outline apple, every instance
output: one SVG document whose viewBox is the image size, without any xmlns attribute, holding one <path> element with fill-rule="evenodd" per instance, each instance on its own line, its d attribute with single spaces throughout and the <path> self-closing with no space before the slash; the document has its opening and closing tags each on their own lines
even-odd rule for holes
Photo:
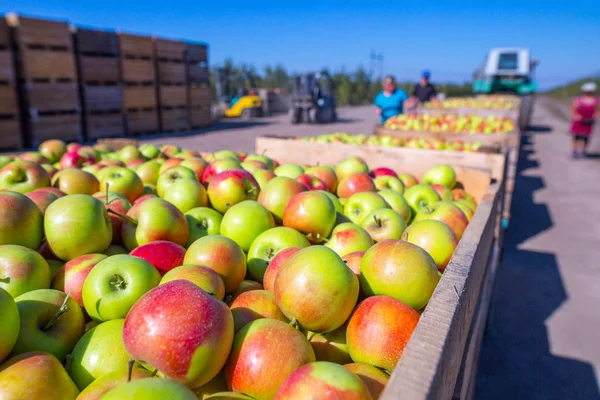
<svg viewBox="0 0 600 400">
<path fill-rule="evenodd" d="M 384 199 L 391 209 L 401 215 L 407 224 L 411 221 L 412 215 L 412 211 L 410 207 L 406 201 L 403 195 L 399 193 L 392 190 L 382 190 L 377 193 Z"/>
<path fill-rule="evenodd" d="M 360 264 L 364 255 L 366 251 L 356 251 L 345 255 L 341 258 L 351 270 L 359 277 L 360 273 Z"/>
<path fill-rule="evenodd" d="M 265 272 L 269 264 L 279 252 L 288 248 L 295 247 L 305 248 L 310 245 L 306 237 L 299 232 L 291 228 L 285 227 L 276 227 L 266 231 L 261 234 L 254 240 L 247 253 L 248 275 L 252 279 L 262 283 Z"/>
<path fill-rule="evenodd" d="M 229 158 L 224 159 L 216 160 L 210 163 L 205 169 L 202 175 L 201 181 L 204 185 L 208 185 L 214 176 L 220 173 L 230 170 L 238 170 L 242 168 L 239 162 Z"/>
<path fill-rule="evenodd" d="M 390 296 L 407 304 L 417 310 L 422 309 L 427 303 L 432 295 L 439 280 L 435 262 L 427 252 L 418 246 L 404 241 L 388 239 L 377 243 L 366 252 L 361 262 L 360 281 L 361 287 L 367 296 L 380 295 Z"/>
<path fill-rule="evenodd" d="M 163 275 L 174 268 L 183 265 L 183 262 L 186 251 L 184 247 L 172 242 L 164 240 L 158 240 L 140 246 L 134 249 L 130 253 L 130 255 L 141 258 L 148 262 L 157 269 L 160 274 Z"/>
<path fill-rule="evenodd" d="M 43 216 L 41 211 L 33 201 L 24 195 L 19 193 L 6 191 L 0 192 L 0 245 L 4 245 L 11 244 L 24 246 L 33 249 L 38 249 L 42 243 L 43 235 Z"/>
<path fill-rule="evenodd" d="M 207 191 L 201 183 L 194 179 L 182 178 L 183 179 L 178 179 L 165 191 L 163 198 L 177 207 L 180 211 L 184 213 L 196 207 L 204 207 L 208 206 L 208 198 Z"/>
<path fill-rule="evenodd" d="M 185 245 L 189 236 L 189 227 L 185 216 L 174 205 L 160 198 L 149 198 L 133 206 L 127 214 L 127 219 L 123 221 L 121 232 L 125 247 L 130 251 L 142 245 L 159 240 L 165 240 L 173 242 L 182 246 Z"/>
<path fill-rule="evenodd" d="M 14 158 L 10 156 L 4 155 L 0 155 L 0 168 L 1 168 L 13 161 L 14 161 Z"/>
<path fill-rule="evenodd" d="M 370 192 L 359 192 L 361 193 L 356 193 L 349 197 L 344 207 L 344 213 L 354 224 L 361 225 L 365 217 L 373 211 L 389 207 L 384 199 L 376 193 Z"/>
<path fill-rule="evenodd" d="M 284 176 L 293 179 L 295 179 L 304 174 L 304 168 L 297 164 L 283 164 L 275 168 L 274 172 L 276 176 Z"/>
<path fill-rule="evenodd" d="M 29 161 L 21 160 L 14 160 L 0 169 L 0 190 L 7 190 L 22 193 L 26 193 L 42 187 L 50 186 L 50 178 L 48 172 L 38 164 Z"/>
<path fill-rule="evenodd" d="M 100 188 L 98 179 L 90 173 L 77 168 L 70 168 L 58 172 L 52 179 L 52 185 L 65 194 L 84 194 L 91 195 L 97 192 Z"/>
<path fill-rule="evenodd" d="M 236 333 L 249 323 L 260 318 L 267 318 L 279 320 L 285 322 L 289 321 L 281 311 L 277 305 L 273 292 L 265 290 L 252 290 L 241 294 L 232 301 L 230 307 L 234 322 L 234 332 Z"/>
<path fill-rule="evenodd" d="M 316 177 L 326 184 L 327 188 L 326 190 L 331 193 L 336 193 L 336 189 L 338 184 L 338 178 L 333 168 L 326 166 L 313 166 L 315 167 L 308 168 L 305 173 Z"/>
<path fill-rule="evenodd" d="M 65 268 L 63 264 L 52 278 L 51 282 L 50 289 L 59 290 L 57 291 L 65 292 L 64 288 L 65 286 Z"/>
<path fill-rule="evenodd" d="M 185 255 L 184 264 L 200 265 L 208 267 L 218 273 L 222 279 L 225 286 L 225 292 L 230 293 L 236 290 L 239 285 L 244 279 L 247 270 L 245 254 L 236 242 L 226 237 L 218 235 L 211 235 L 199 239 L 193 243 L 188 249 Z"/>
<path fill-rule="evenodd" d="M 24 399 L 63 400 L 75 400 L 79 393 L 76 387 L 59 361 L 52 355 L 45 352 L 31 352 L 18 355 L 6 361 L 0 368 L 0 389 L 3 399 Z"/>
<path fill-rule="evenodd" d="M 196 174 L 190 169 L 179 165 L 168 169 L 160 174 L 156 184 L 159 197 L 163 198 L 168 190 L 176 181 L 180 179 L 187 178 L 195 180 L 197 179 Z"/>
<path fill-rule="evenodd" d="M 108 256 L 123 254 L 129 254 L 128 250 L 122 246 L 121 245 L 117 245 L 111 244 L 104 253 L 107 257 Z"/>
<path fill-rule="evenodd" d="M 255 281 L 249 280 L 245 280 L 240 283 L 237 289 L 228 296 L 228 301 L 225 301 L 230 305 L 237 297 L 243 293 L 250 291 L 257 290 L 264 290 L 263 285 Z"/>
<path fill-rule="evenodd" d="M 98 325 L 84 334 L 74 347 L 71 354 L 72 358 L 68 371 L 71 377 L 80 390 L 84 389 L 96 379 L 106 374 L 117 371 L 126 366 L 129 359 L 129 356 L 125 350 L 122 338 L 124 319 L 116 319 Z"/>
<path fill-rule="evenodd" d="M 4 289 L 14 298 L 32 290 L 47 288 L 50 286 L 50 269 L 45 259 L 35 251 L 25 247 L 16 245 L 0 245 L 0 289 Z"/>
<path fill-rule="evenodd" d="M 302 174 L 296 178 L 296 180 L 303 183 L 311 190 L 323 191 L 327 191 L 327 186 L 323 181 L 316 177 L 311 175 L 306 174 Z"/>
<path fill-rule="evenodd" d="M 122 162 L 126 164 L 131 161 L 134 160 L 139 159 L 144 157 L 137 147 L 132 145 L 128 145 L 120 149 L 118 153 L 119 154 L 119 158 Z"/>
<path fill-rule="evenodd" d="M 309 340 L 316 356 L 316 361 L 327 361 L 334 362 L 338 364 L 342 364 L 351 363 L 352 361 L 347 348 L 346 341 L 346 325 L 343 325 L 332 332 L 321 334 L 309 333 Z"/>
<path fill-rule="evenodd" d="M 474 204 L 476 207 L 476 203 L 474 198 L 468 193 L 463 189 L 459 188 L 454 188 L 456 189 L 452 189 L 452 192 L 454 200 L 468 200 Z"/>
<path fill-rule="evenodd" d="M 102 254 L 87 254 L 76 258 L 64 264 L 64 284 L 62 290 L 66 293 L 70 293 L 71 298 L 75 300 L 81 307 L 84 307 L 82 296 L 82 291 L 85 279 L 86 279 L 90 271 L 101 261 L 107 258 L 109 256 Z"/>
<path fill-rule="evenodd" d="M 136 172 L 141 181 L 145 184 L 150 184 L 155 185 L 157 182 L 159 176 L 160 164 L 155 161 L 151 160 L 145 162 L 137 167 Z"/>
<path fill-rule="evenodd" d="M 38 189 L 33 191 L 25 194 L 27 197 L 33 201 L 40 210 L 43 216 L 48 206 L 59 197 L 55 194 L 51 192 L 43 190 Z"/>
<path fill-rule="evenodd" d="M 192 389 L 194 393 L 198 399 L 207 399 L 212 395 L 227 391 L 228 389 L 226 384 L 224 374 L 221 370 L 212 380 L 201 386 L 197 388 Z M 252 399 L 242 394 L 238 394 L 248 399 Z"/>
<path fill-rule="evenodd" d="M 2 323 L 0 326 L 0 363 L 8 356 L 16 342 L 19 335 L 20 327 L 19 321 L 20 319 L 18 309 L 10 293 L 1 288 L 0 289 L 0 319 Z"/>
<path fill-rule="evenodd" d="M 366 386 L 361 379 L 352 372 L 340 365 L 335 363 L 324 361 L 320 361 L 307 364 L 297 369 L 284 380 L 278 389 L 274 398 L 278 400 L 301 400 L 311 398 L 320 399 L 333 398 L 338 399 L 367 400 L 371 400 L 372 398 Z"/>
<path fill-rule="evenodd" d="M 344 208 L 339 199 L 333 194 L 327 191 L 323 190 L 319 190 L 318 192 L 323 194 L 327 196 L 332 202 L 334 205 L 335 209 L 337 213 L 343 213 L 343 208 Z"/>
<path fill-rule="evenodd" d="M 462 201 L 454 201 L 452 203 L 462 210 L 467 218 L 468 221 L 470 222 L 474 214 L 474 212 L 472 208 L 466 202 Z"/>
<path fill-rule="evenodd" d="M 112 372 L 103 375 L 96 379 L 82 391 L 76 400 L 100 400 L 102 396 L 118 386 L 125 384 L 129 381 L 133 381 L 151 377 L 151 372 L 145 369 L 135 366 L 131 371 L 131 379 L 128 381 L 129 373 L 127 368 L 121 368 Z"/>
<path fill-rule="evenodd" d="M 245 171 L 249 172 L 254 175 L 255 172 L 259 170 L 265 170 L 269 171 L 267 165 L 257 160 L 253 160 L 249 161 L 241 162 L 240 165 Z"/>
<path fill-rule="evenodd" d="M 269 158 L 263 154 L 251 154 L 247 156 L 246 156 L 244 160 L 244 161 L 248 161 L 257 160 L 262 162 L 267 165 L 268 169 L 270 170 L 274 170 L 275 168 L 274 161 Z"/>
<path fill-rule="evenodd" d="M 370 248 L 373 244 L 373 240 L 367 231 L 363 228 L 353 223 L 347 222 L 338 225 L 334 228 L 328 241 L 325 245 L 333 250 L 341 257 L 353 252 L 360 251 L 364 251 Z"/>
<path fill-rule="evenodd" d="M 48 140 L 41 143 L 38 148 L 39 152 L 52 163 L 58 162 L 62 156 L 67 152 L 66 143 L 61 140 Z"/>
<path fill-rule="evenodd" d="M 437 184 L 432 184 L 431 187 L 437 192 L 440 197 L 442 201 L 448 201 L 452 202 L 454 200 L 453 195 L 450 189 L 443 185 Z"/>
<path fill-rule="evenodd" d="M 91 318 L 99 322 L 124 318 L 138 299 L 151 289 L 157 286 L 160 280 L 160 274 L 150 263 L 140 258 L 128 255 L 115 255 L 100 261 L 89 273 L 83 285 L 82 296 L 86 311 Z"/>
<path fill-rule="evenodd" d="M 290 257 L 301 249 L 301 247 L 291 247 L 278 252 L 268 265 L 263 278 L 263 283 L 264 289 L 272 292 L 274 289 L 274 285 L 276 277 L 279 271 L 285 263 Z"/>
<path fill-rule="evenodd" d="M 47 241 L 53 253 L 61 259 L 67 261 L 85 254 L 96 253 L 103 253 L 111 243 L 112 237 L 112 226 L 104 205 L 97 199 L 88 195 L 74 194 L 57 199 L 47 208 L 44 219 L 44 230 Z"/>
<path fill-rule="evenodd" d="M 304 184 L 287 177 L 276 177 L 268 182 L 264 188 L 261 191 L 257 201 L 273 214 L 275 219 L 278 223 L 282 223 L 283 214 L 286 206 L 291 199 L 297 194 L 303 192 L 308 191 L 308 187 Z"/>
<path fill-rule="evenodd" d="M 146 143 L 142 145 L 138 149 L 141 156 L 147 159 L 151 159 L 159 157 L 161 154 L 160 149 L 154 144 L 150 143 Z"/>
<path fill-rule="evenodd" d="M 323 333 L 330 332 L 340 327 L 348 318 L 357 302 L 359 286 L 356 276 L 333 250 L 324 246 L 312 246 L 299 251 L 287 260 L 277 275 L 274 286 L 275 300 L 282 311 L 290 320 L 295 319 L 304 328 L 317 333 Z"/>
<path fill-rule="evenodd" d="M 231 207 L 245 200 L 257 200 L 260 189 L 258 184 L 252 175 L 246 171 L 242 170 L 229 170 L 213 176 L 208 186 L 208 194 L 212 207 L 219 212 L 224 213 Z"/>
<path fill-rule="evenodd" d="M 378 191 L 379 190 L 384 190 L 388 189 L 403 194 L 405 189 L 403 183 L 396 177 L 385 175 L 374 178 L 374 183 Z"/>
<path fill-rule="evenodd" d="M 121 233 L 123 218 L 132 207 L 131 203 L 122 195 L 112 191 L 96 192 L 93 196 L 102 202 L 107 210 L 111 223 L 113 235 L 112 238 L 112 243 L 119 244 L 123 243 Z"/>
<path fill-rule="evenodd" d="M 144 184 L 137 174 L 133 171 L 124 167 L 107 167 L 102 171 L 103 173 L 100 182 L 100 187 L 103 189 L 108 186 L 110 190 L 122 195 L 130 202 L 134 202 L 138 198 L 144 194 Z"/>
<path fill-rule="evenodd" d="M 260 188 L 263 189 L 269 181 L 276 177 L 276 176 L 272 171 L 268 170 L 258 170 L 253 173 L 252 174 L 256 180 L 259 185 Z"/>
<path fill-rule="evenodd" d="M 418 184 L 419 183 L 417 179 L 414 175 L 403 173 L 404 174 L 399 174 L 398 177 L 402 182 L 405 188 L 407 189 Z"/>
<path fill-rule="evenodd" d="M 240 161 L 240 157 L 234 152 L 230 150 L 222 150 L 211 153 L 211 156 L 212 160 L 210 161 L 225 159 L 231 159 L 239 162 Z"/>
<path fill-rule="evenodd" d="M 219 235 L 223 216 L 219 212 L 207 207 L 200 207 L 189 210 L 184 214 L 189 226 L 189 236 L 185 247 L 188 247 L 197 240 L 205 236 L 212 235 Z"/>
<path fill-rule="evenodd" d="M 376 210 L 367 215 L 364 219 L 361 226 L 367 231 L 372 238 L 374 242 L 379 242 L 388 239 L 401 239 L 402 235 L 406 228 L 406 223 L 403 217 L 396 212 L 387 208 Z"/>
<path fill-rule="evenodd" d="M 174 400 L 197 400 L 197 398 L 191 390 L 181 383 L 167 379 L 144 378 L 120 385 L 110 391 L 102 396 L 102 400 L 121 400 L 125 399 L 132 400 L 161 400 L 165 399 Z"/>
<path fill-rule="evenodd" d="M 284 322 L 273 319 L 263 318 L 251 322 L 241 329 L 235 336 L 232 348 L 224 370 L 227 386 L 237 392 L 242 392 L 255 398 L 266 399 L 273 398 L 278 388 L 288 375 L 299 367 L 315 360 L 314 352 L 308 341 L 300 332 Z"/>
<path fill-rule="evenodd" d="M 188 158 L 183 160 L 179 165 L 187 168 L 193 171 L 196 175 L 197 181 L 201 181 L 204 171 L 208 167 L 208 163 L 204 159 L 197 157 Z"/>
<path fill-rule="evenodd" d="M 247 200 L 233 206 L 226 211 L 221 222 L 220 230 L 222 235 L 235 241 L 243 251 L 247 252 L 255 238 L 268 229 L 275 227 L 275 222 L 273 216 L 266 208 L 256 201 L 251 200 Z"/>
<path fill-rule="evenodd" d="M 170 158 L 166 160 L 163 160 L 160 166 L 159 172 L 159 176 L 161 175 L 167 170 L 173 167 L 178 166 L 183 162 L 183 158 Z M 159 162 L 159 160 L 155 158 L 155 161 Z"/>
<path fill-rule="evenodd" d="M 59 170 L 50 164 L 42 164 L 41 167 L 45 169 L 48 174 L 50 178 L 51 180 L 55 174 L 59 172 Z"/>
<path fill-rule="evenodd" d="M 321 243 L 329 236 L 334 227 L 336 218 L 336 211 L 334 206 L 328 196 L 322 193 L 314 191 L 300 193 L 294 196 L 288 203 L 285 208 L 283 216 L 283 225 L 287 227 L 295 229 L 300 232 L 307 235 L 308 240 L 313 243 Z"/>
<path fill-rule="evenodd" d="M 369 169 L 365 161 L 360 158 L 355 156 L 351 156 L 337 164 L 335 171 L 337 176 L 340 181 L 353 174 L 358 173 L 368 173 Z"/>
<path fill-rule="evenodd" d="M 388 296 L 374 296 L 366 299 L 356 308 L 348 323 L 346 338 L 349 351 L 353 360 L 358 363 L 365 363 L 389 371 L 393 371 L 405 348 L 419 320 L 419 313 L 401 301 Z"/>
<path fill-rule="evenodd" d="M 439 271 L 443 272 L 448 264 L 458 244 L 458 239 L 452 230 L 445 223 L 435 220 L 424 220 L 422 221 L 414 222 L 405 232 L 402 239 L 418 246 L 425 250 L 434 260 Z"/>
<path fill-rule="evenodd" d="M 387 176 L 396 177 L 397 179 L 398 176 L 395 171 L 389 168 L 384 167 L 380 167 L 372 170 L 370 174 L 373 178 L 377 178 L 383 176 Z"/>
<path fill-rule="evenodd" d="M 443 222 L 451 228 L 459 241 L 461 239 L 468 225 L 469 220 L 459 207 L 450 202 L 439 202 L 423 208 L 420 211 L 414 218 L 414 222 L 433 219 Z"/>
<path fill-rule="evenodd" d="M 453 168 L 449 165 L 445 164 L 441 164 L 433 167 L 427 170 L 424 174 L 422 178 L 421 182 L 425 184 L 438 184 L 442 185 L 446 187 L 450 190 L 453 189 L 456 184 L 456 174 Z"/>
<path fill-rule="evenodd" d="M 223 281 L 217 272 L 207 267 L 198 265 L 181 265 L 167 272 L 163 277 L 159 283 L 162 284 L 176 280 L 182 279 L 187 280 L 195 284 L 202 289 L 222 300 L 225 298 L 225 287 Z"/>
<path fill-rule="evenodd" d="M 345 368 L 352 372 L 360 378 L 366 386 L 373 399 L 378 399 L 381 395 L 390 378 L 386 373 L 371 365 L 363 363 L 351 363 L 343 365 Z"/>
<path fill-rule="evenodd" d="M 123 340 L 128 354 L 135 359 L 142 360 L 168 377 L 182 382 L 192 387 L 198 387 L 213 379 L 224 365 L 231 348 L 233 339 L 233 318 L 226 304 L 187 280 L 177 280 L 160 285 L 143 296 L 133 307 L 127 316 L 123 332 Z"/>
<path fill-rule="evenodd" d="M 25 152 L 20 154 L 16 157 L 20 160 L 23 160 L 32 162 L 36 164 L 52 164 L 49 160 L 40 153 L 38 152 Z"/>
<path fill-rule="evenodd" d="M 436 191 L 429 185 L 423 184 L 418 184 L 407 189 L 403 195 L 406 201 L 411 208 L 412 212 L 414 216 L 425 207 L 429 206 L 441 201 L 440 197 Z"/>
<path fill-rule="evenodd" d="M 19 311 L 20 327 L 19 335 L 13 348 L 11 354 L 16 355 L 34 351 L 42 351 L 52 354 L 62 362 L 73 348 L 79 339 L 84 333 L 84 315 L 80 306 L 63 292 L 51 289 L 38 289 L 23 294 L 15 298 L 15 302 Z"/>
<path fill-rule="evenodd" d="M 376 192 L 376 187 L 373 181 L 369 175 L 363 172 L 358 172 L 341 179 L 338 185 L 337 192 L 338 197 L 343 198 L 350 198 L 353 194 L 361 192 Z"/>
</svg>

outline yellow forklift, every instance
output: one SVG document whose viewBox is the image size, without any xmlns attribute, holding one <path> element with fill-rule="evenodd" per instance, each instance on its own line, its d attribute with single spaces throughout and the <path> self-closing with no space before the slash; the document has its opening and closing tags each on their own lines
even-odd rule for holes
<svg viewBox="0 0 600 400">
<path fill-rule="evenodd" d="M 235 73 L 227 68 L 217 68 L 216 91 L 222 113 L 222 116 L 229 118 L 236 118 L 249 119 L 263 116 L 262 100 L 258 95 L 254 77 L 244 69 L 239 73 Z M 246 88 L 248 83 L 250 89 Z"/>
</svg>

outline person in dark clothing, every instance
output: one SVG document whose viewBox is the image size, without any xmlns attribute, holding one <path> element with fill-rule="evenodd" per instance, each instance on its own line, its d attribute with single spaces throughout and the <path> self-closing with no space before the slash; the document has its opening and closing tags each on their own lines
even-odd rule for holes
<svg viewBox="0 0 600 400">
<path fill-rule="evenodd" d="M 429 79 L 431 74 L 429 70 L 423 70 L 421 80 L 415 87 L 412 94 L 412 97 L 422 103 L 434 100 L 437 95 L 437 92 L 434 86 L 430 83 Z"/>
</svg>

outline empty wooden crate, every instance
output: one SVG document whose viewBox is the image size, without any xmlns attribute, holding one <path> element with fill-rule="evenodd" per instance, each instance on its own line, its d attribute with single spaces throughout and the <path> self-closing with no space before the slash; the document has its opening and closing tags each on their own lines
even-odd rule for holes
<svg viewBox="0 0 600 400">
<path fill-rule="evenodd" d="M 19 108 L 16 91 L 16 77 L 14 69 L 14 62 L 11 44 L 9 40 L 9 29 L 5 19 L 0 17 L 0 150 L 16 150 L 22 147 L 22 139 L 20 127 L 19 112 Z"/>
</svg>

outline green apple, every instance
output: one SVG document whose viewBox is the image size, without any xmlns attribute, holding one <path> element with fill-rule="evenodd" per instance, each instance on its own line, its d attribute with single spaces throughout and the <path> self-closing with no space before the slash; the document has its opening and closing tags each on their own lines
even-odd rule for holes
<svg viewBox="0 0 600 400">
<path fill-rule="evenodd" d="M 402 216 L 407 224 L 409 223 L 412 217 L 412 211 L 410 207 L 406 201 L 403 195 L 399 193 L 392 190 L 382 190 L 377 193 L 387 202 L 391 209 L 395 211 Z"/>
<path fill-rule="evenodd" d="M 110 245 L 104 253 L 105 255 L 109 256 L 123 254 L 127 254 L 129 253 L 126 248 L 123 247 L 119 245 Z"/>
<path fill-rule="evenodd" d="M 85 308 L 91 318 L 98 322 L 124 318 L 129 310 L 138 299 L 151 289 L 157 286 L 161 278 L 159 272 L 148 262 L 140 258 L 127 255 L 116 255 L 107 258 L 98 263 L 89 273 L 83 285 L 82 295 Z"/>
<path fill-rule="evenodd" d="M 200 207 L 189 210 L 184 214 L 189 226 L 189 236 L 185 248 L 189 247 L 195 241 L 205 236 L 212 235 L 219 235 L 223 216 L 217 211 L 207 207 Z"/>
<path fill-rule="evenodd" d="M 336 252 L 341 257 L 354 252 L 368 250 L 373 244 L 373 240 L 367 231 L 358 225 L 350 222 L 338 224 L 333 230 L 330 239 L 325 245 Z"/>
<path fill-rule="evenodd" d="M 251 161 L 247 161 L 240 163 L 240 166 L 246 171 L 251 173 L 252 174 L 259 170 L 264 170 L 269 171 L 267 165 L 257 160 L 253 160 Z"/>
<path fill-rule="evenodd" d="M 0 320 L 3 324 L 0 324 L 0 363 L 8 356 L 16 342 L 19 335 L 20 327 L 19 311 L 12 296 L 8 292 L 1 288 L 0 289 Z"/>
<path fill-rule="evenodd" d="M 147 144 L 144 144 L 139 147 L 139 151 L 142 156 L 147 159 L 151 159 L 159 157 L 161 153 L 159 148 L 154 144 L 150 143 L 145 143 Z"/>
<path fill-rule="evenodd" d="M 405 188 L 407 189 L 419 183 L 417 179 L 414 175 L 403 173 L 404 174 L 399 174 L 398 177 L 402 182 Z"/>
<path fill-rule="evenodd" d="M 413 244 L 417 245 L 426 251 L 434 260 L 439 271 L 443 272 L 448 264 L 458 244 L 458 239 L 452 230 L 443 222 L 435 220 L 424 220 L 415 222 L 405 231 L 402 239 Z"/>
<path fill-rule="evenodd" d="M 244 161 L 248 161 L 257 160 L 266 164 L 269 170 L 274 170 L 274 165 L 273 160 L 262 154 L 251 154 L 246 157 Z"/>
<path fill-rule="evenodd" d="M 453 189 L 456 184 L 456 173 L 453 168 L 449 165 L 445 164 L 441 164 L 433 167 L 427 170 L 424 174 L 421 181 L 425 184 L 439 184 L 445 186 L 450 189 Z"/>
<path fill-rule="evenodd" d="M 22 160 L 15 160 L 0 169 L 0 190 L 7 190 L 20 193 L 27 193 L 39 188 L 50 186 L 50 177 L 47 171 L 40 165 L 30 161 Z"/>
<path fill-rule="evenodd" d="M 474 214 L 474 212 L 472 208 L 465 202 L 461 200 L 451 202 L 461 209 L 469 221 L 470 221 Z"/>
<path fill-rule="evenodd" d="M 340 181 L 349 176 L 357 172 L 369 173 L 369 169 L 365 161 L 360 158 L 355 156 L 351 156 L 336 165 L 335 170 L 338 180 Z"/>
<path fill-rule="evenodd" d="M 360 225 L 368 214 L 376 210 L 383 208 L 389 208 L 389 206 L 381 196 L 373 192 L 360 192 L 354 194 L 348 198 L 349 199 L 344 207 L 344 213 L 354 224 Z"/>
<path fill-rule="evenodd" d="M 160 165 L 158 162 L 152 160 L 144 163 L 137 167 L 136 172 L 139 177 L 144 184 L 150 184 L 155 185 L 158 179 L 159 175 Z"/>
<path fill-rule="evenodd" d="M 313 334 L 309 333 L 310 341 L 312 347 L 315 353 L 317 361 L 325 361 L 334 362 L 340 364 L 346 364 L 352 362 L 346 342 L 346 325 L 342 325 L 341 327 L 331 332 L 323 334 Z"/>
<path fill-rule="evenodd" d="M 283 216 L 283 225 L 295 229 L 300 232 L 307 235 L 308 240 L 312 243 L 321 243 L 329 236 L 335 224 L 336 218 L 336 211 L 334 206 L 328 196 L 318 191 L 300 192 L 292 198 L 286 206 Z"/>
<path fill-rule="evenodd" d="M 322 190 L 317 192 L 322 193 L 328 197 L 332 202 L 335 208 L 336 212 L 341 213 L 343 213 L 343 206 L 341 203 L 339 198 L 333 194 L 327 191 Z"/>
<path fill-rule="evenodd" d="M 116 387 L 103 396 L 101 400 L 163 400 L 167 399 L 172 400 L 198 400 L 194 393 L 183 384 L 172 380 L 167 379 L 145 378 L 126 383 Z"/>
<path fill-rule="evenodd" d="M 274 172 L 276 176 L 283 176 L 288 177 L 292 179 L 296 179 L 296 178 L 304 173 L 304 168 L 297 164 L 283 164 L 275 168 Z"/>
<path fill-rule="evenodd" d="M 431 187 L 437 192 L 440 197 L 442 201 L 446 201 L 451 202 L 454 200 L 454 197 L 451 190 L 447 187 L 443 185 L 437 184 L 432 184 Z"/>
<path fill-rule="evenodd" d="M 402 182 L 399 178 L 392 176 L 387 175 L 384 175 L 374 178 L 374 182 L 377 190 L 385 190 L 387 189 L 395 191 L 401 194 L 404 193 L 405 188 Z"/>
<path fill-rule="evenodd" d="M 417 214 L 422 208 L 426 207 L 441 201 L 440 197 L 436 191 L 428 184 L 417 184 L 407 189 L 404 194 L 404 197 L 411 209 L 413 216 Z"/>
<path fill-rule="evenodd" d="M 43 216 L 36 203 L 24 195 L 20 193 L 5 191 L 0 193 L 0 245 L 7 245 L 11 244 L 24 246 L 36 250 L 40 247 L 43 237 Z"/>
<path fill-rule="evenodd" d="M 133 170 L 123 167 L 108 167 L 103 170 L 102 178 L 100 181 L 100 189 L 105 191 L 106 185 L 109 185 L 109 190 L 118 193 L 125 197 L 132 203 L 139 197 L 144 194 L 144 184 L 138 175 Z"/>
<path fill-rule="evenodd" d="M 0 248 L 0 288 L 8 292 L 13 298 L 30 291 L 38 289 L 44 289 L 50 287 L 50 269 L 45 259 L 38 253 L 26 247 L 14 245 L 2 245 Z"/>
<path fill-rule="evenodd" d="M 96 379 L 82 391 L 76 400 L 97 400 L 101 399 L 103 395 L 115 388 L 130 381 L 147 378 L 151 377 L 151 372 L 136 365 L 132 370 L 130 380 L 128 368 L 122 368 L 104 375 Z"/>
<path fill-rule="evenodd" d="M 185 178 L 178 179 L 165 191 L 163 198 L 174 205 L 183 213 L 184 213 L 194 208 L 208 206 L 208 198 L 207 191 L 201 183 L 195 179 Z"/>
<path fill-rule="evenodd" d="M 225 287 L 222 278 L 211 268 L 199 265 L 182 265 L 169 270 L 162 278 L 159 284 L 161 285 L 168 282 L 181 279 L 187 280 L 195 284 L 205 291 L 213 295 L 223 301 L 225 294 Z"/>
<path fill-rule="evenodd" d="M 439 202 L 434 204 L 423 207 L 415 217 L 414 222 L 431 219 L 443 222 L 450 227 L 459 241 L 461 239 L 468 225 L 469 220 L 459 207 L 452 202 Z"/>
<path fill-rule="evenodd" d="M 98 191 L 100 187 L 98 179 L 91 173 L 78 168 L 69 168 L 60 171 L 52 177 L 52 186 L 67 194 L 86 194 L 91 195 Z"/>
<path fill-rule="evenodd" d="M 277 177 L 270 180 L 262 189 L 259 194 L 258 201 L 273 214 L 277 222 L 281 223 L 286 205 L 296 194 L 307 191 L 308 187 L 302 183 L 287 177 Z"/>
<path fill-rule="evenodd" d="M 234 151 L 230 150 L 222 150 L 211 153 L 212 159 L 211 161 L 216 160 L 225 159 L 227 158 L 240 162 L 240 158 L 239 157 Z"/>
<path fill-rule="evenodd" d="M 272 171 L 268 170 L 258 170 L 252 173 L 252 174 L 256 180 L 262 190 L 266 185 L 269 181 L 276 177 L 276 176 Z"/>
<path fill-rule="evenodd" d="M 370 234 L 374 242 L 379 242 L 386 239 L 401 239 L 402 235 L 406 228 L 406 223 L 403 217 L 399 214 L 391 209 L 380 209 L 375 211 L 374 211 L 366 216 L 361 226 Z"/>
<path fill-rule="evenodd" d="M 255 238 L 265 231 L 275 227 L 275 222 L 271 213 L 258 202 L 251 200 L 247 200 L 233 206 L 226 211 L 221 222 L 220 231 L 222 235 L 235 241 L 241 247 L 244 252 L 247 252 Z"/>
<path fill-rule="evenodd" d="M 0 155 L 0 168 L 1 168 L 8 164 L 14 160 L 12 157 L 5 155 Z"/>
<path fill-rule="evenodd" d="M 138 149 L 138 148 L 132 145 L 128 145 L 119 150 L 118 155 L 119 153 L 119 158 L 123 163 L 127 163 L 134 160 L 144 158 L 142 154 Z"/>
<path fill-rule="evenodd" d="M 163 198 L 169 187 L 179 179 L 188 178 L 197 180 L 197 176 L 190 168 L 184 167 L 178 165 L 170 168 L 161 173 L 157 181 L 157 191 L 159 196 Z"/>
</svg>

